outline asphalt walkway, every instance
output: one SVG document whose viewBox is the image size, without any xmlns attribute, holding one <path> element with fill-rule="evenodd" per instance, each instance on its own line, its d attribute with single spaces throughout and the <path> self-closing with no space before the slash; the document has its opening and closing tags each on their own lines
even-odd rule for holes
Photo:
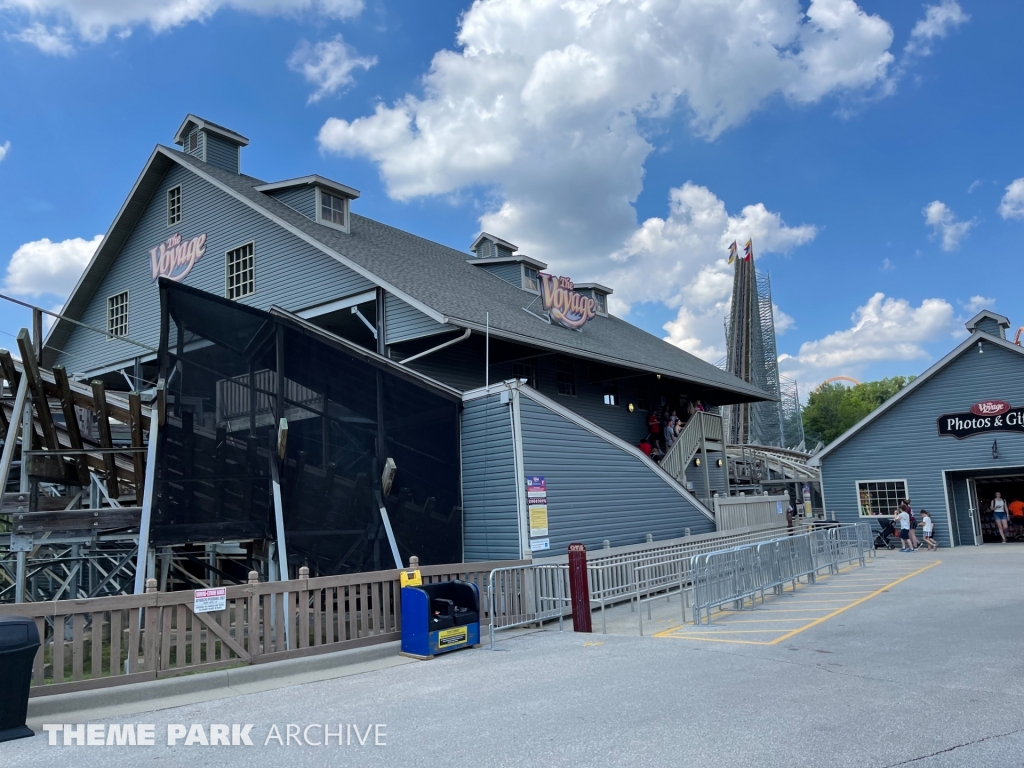
<svg viewBox="0 0 1024 768">
<path fill-rule="evenodd" d="M 767 600 L 764 609 L 715 617 L 716 628 L 696 630 L 666 616 L 658 637 L 539 632 L 500 639 L 495 652 L 486 648 L 326 681 L 123 716 L 99 722 L 154 726 L 155 746 L 137 747 L 49 746 L 45 735 L 0 745 L 0 765 L 27 768 L 74 765 L 78 768 L 114 768 L 144 764 L 167 766 L 471 765 L 476 766 L 827 766 L 943 768 L 1024 765 L 1024 595 L 1024 545 L 1009 544 L 905 555 L 891 554 L 791 595 Z M 208 735 L 213 724 L 248 726 L 253 746 L 203 746 L 197 729 L 189 747 L 186 734 L 198 725 Z M 779 612 L 810 596 L 827 601 L 807 606 L 810 620 Z M 723 633 L 752 618 L 753 641 L 741 643 Z M 344 745 L 322 746 L 324 723 L 334 734 L 341 725 Z M 775 618 L 784 620 L 785 633 L 762 629 Z M 184 734 L 167 746 L 167 732 Z M 297 736 L 287 744 L 288 725 Z"/>
</svg>

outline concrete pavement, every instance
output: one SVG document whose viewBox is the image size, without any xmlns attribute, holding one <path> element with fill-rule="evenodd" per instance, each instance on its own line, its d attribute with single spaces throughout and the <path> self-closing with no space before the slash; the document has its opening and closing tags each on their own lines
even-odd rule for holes
<svg viewBox="0 0 1024 768">
<path fill-rule="evenodd" d="M 475 766 L 773 766 L 1024 766 L 1024 655 L 1020 644 L 1024 631 L 1024 544 L 884 555 L 860 573 L 835 577 L 834 584 L 866 574 L 883 580 L 879 593 L 772 646 L 706 642 L 700 639 L 538 632 L 500 640 L 497 651 L 475 650 L 335 679 L 98 721 L 154 725 L 156 746 L 65 747 L 48 745 L 45 735 L 0 745 L 0 764 L 27 768 L 56 765 L 113 768 L 151 760 L 167 766 L 466 765 Z M 184 746 L 184 733 L 173 748 L 165 744 L 168 726 L 196 724 L 209 736 L 211 724 L 248 725 L 252 746 Z M 941 563 L 885 589 L 890 574 L 936 560 Z M 344 745 L 310 746 L 307 741 L 322 741 L 325 722 L 335 732 L 341 723 Z M 288 725 L 297 726 L 299 744 L 278 744 L 287 740 Z"/>
</svg>

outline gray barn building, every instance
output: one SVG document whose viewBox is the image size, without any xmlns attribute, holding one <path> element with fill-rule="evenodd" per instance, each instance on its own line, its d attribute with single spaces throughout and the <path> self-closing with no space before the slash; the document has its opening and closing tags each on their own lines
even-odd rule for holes
<svg viewBox="0 0 1024 768">
<path fill-rule="evenodd" d="M 396 364 L 461 395 L 459 422 L 464 559 L 527 558 L 531 551 L 562 551 L 571 538 L 599 547 L 605 538 L 618 545 L 714 530 L 714 519 L 703 499 L 728 490 L 719 452 L 697 470 L 694 456 L 683 478 L 669 475 L 639 450 L 652 407 L 681 407 L 696 399 L 711 406 L 710 420 L 721 405 L 769 399 L 762 391 L 609 313 L 609 287 L 546 274 L 547 265 L 522 253 L 509 241 L 483 232 L 464 253 L 356 214 L 359 191 L 315 174 L 270 183 L 241 172 L 241 153 L 249 141 L 238 133 L 189 114 L 174 136 L 178 148 L 156 146 L 45 343 L 44 365 L 62 365 L 76 379 L 102 379 L 109 388 L 151 389 L 159 376 L 158 356 L 145 348 L 160 347 L 160 281 L 162 277 L 251 308 L 286 316 L 295 328 L 301 321 L 366 350 L 378 367 Z M 237 430 L 239 420 L 227 418 L 226 403 L 188 403 L 196 431 Z M 546 479 L 547 531 L 531 524 L 526 477 Z"/>
<path fill-rule="evenodd" d="M 989 507 L 997 490 L 1006 501 L 1024 500 L 1024 348 L 1005 339 L 1010 320 L 986 309 L 965 324 L 971 335 L 917 379 L 821 451 L 811 462 L 820 465 L 825 509 L 845 523 L 891 515 L 899 499 L 910 498 L 918 518 L 922 509 L 929 511 L 935 523 L 935 537 L 940 546 L 972 545 L 1000 540 Z M 1024 535 L 1024 517 L 1011 517 L 1011 535 Z"/>
</svg>

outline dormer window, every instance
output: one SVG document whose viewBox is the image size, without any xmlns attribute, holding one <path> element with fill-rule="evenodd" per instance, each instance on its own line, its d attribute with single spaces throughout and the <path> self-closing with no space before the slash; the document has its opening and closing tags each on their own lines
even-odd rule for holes
<svg viewBox="0 0 1024 768">
<path fill-rule="evenodd" d="M 195 131 L 190 134 L 188 139 L 189 143 L 189 152 L 195 152 L 198 148 L 198 133 L 199 132 Z"/>
<path fill-rule="evenodd" d="M 593 297 L 596 304 L 596 312 L 603 314 L 607 314 L 607 298 L 605 294 L 598 292 L 594 292 Z"/>
<path fill-rule="evenodd" d="M 523 270 L 523 289 L 532 292 L 539 293 L 540 289 L 538 270 L 524 265 Z"/>
<path fill-rule="evenodd" d="M 348 212 L 348 199 L 339 195 L 331 193 L 321 187 L 317 187 L 317 222 L 347 232 L 349 231 Z"/>
</svg>

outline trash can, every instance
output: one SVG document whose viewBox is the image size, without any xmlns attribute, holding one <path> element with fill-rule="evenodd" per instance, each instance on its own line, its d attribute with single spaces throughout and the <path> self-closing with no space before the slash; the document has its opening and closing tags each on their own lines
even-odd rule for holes
<svg viewBox="0 0 1024 768">
<path fill-rule="evenodd" d="M 401 611 L 402 621 L 401 654 L 412 658 L 429 659 L 439 654 L 480 645 L 480 601 L 478 587 L 472 582 L 450 581 L 433 584 L 403 587 L 401 591 Z"/>
<path fill-rule="evenodd" d="M 0 679 L 3 683 L 0 687 L 0 742 L 33 736 L 34 732 L 26 726 L 28 700 L 34 660 L 40 645 L 40 640 L 34 619 L 23 617 L 0 619 Z"/>
</svg>

